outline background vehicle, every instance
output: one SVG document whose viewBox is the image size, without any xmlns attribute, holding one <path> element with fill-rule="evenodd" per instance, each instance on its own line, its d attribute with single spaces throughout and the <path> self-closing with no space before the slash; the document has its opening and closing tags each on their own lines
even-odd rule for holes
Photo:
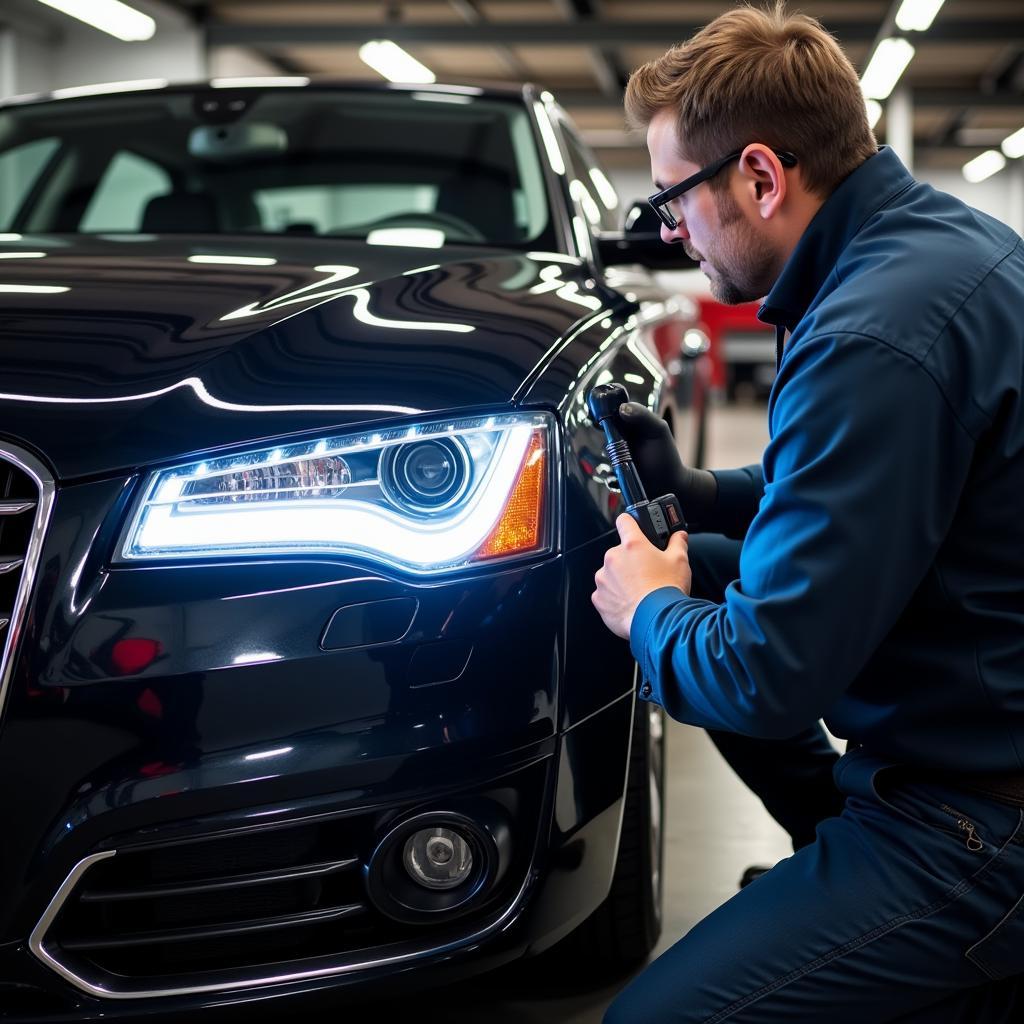
<svg viewBox="0 0 1024 1024">
<path fill-rule="evenodd" d="M 735 398 L 739 389 L 747 385 L 757 397 L 767 397 L 776 373 L 776 346 L 774 329 L 756 318 L 761 302 L 752 302 L 731 306 L 720 303 L 709 297 L 701 297 L 699 301 L 701 321 L 709 336 L 713 386 L 721 390 L 731 400 Z"/>
<path fill-rule="evenodd" d="M 583 400 L 593 383 L 615 380 L 672 420 L 685 445 L 697 444 L 703 370 L 696 352 L 670 381 L 651 339 L 681 308 L 614 285 L 614 265 L 670 259 L 649 237 L 617 234 L 618 197 L 555 103 L 529 89 L 337 87 L 216 89 L 198 86 L 0 107 L 0 491 L 4 649 L 0 694 L 0 813 L 10 825 L 0 850 L 0 1004 L 26 1017 L 54 1012 L 104 1020 L 301 996 L 349 986 L 363 995 L 479 970 L 550 947 L 574 930 L 605 965 L 637 963 L 659 932 L 663 750 L 658 712 L 634 703 L 630 650 L 602 627 L 588 598 L 622 502 Z"/>
</svg>

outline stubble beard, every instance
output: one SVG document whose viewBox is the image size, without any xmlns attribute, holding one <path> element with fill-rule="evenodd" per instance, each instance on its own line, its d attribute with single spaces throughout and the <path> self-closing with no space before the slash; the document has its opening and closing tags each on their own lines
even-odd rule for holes
<svg viewBox="0 0 1024 1024">
<path fill-rule="evenodd" d="M 718 236 L 720 243 L 714 257 L 704 254 L 703 258 L 714 275 L 708 275 L 710 288 L 714 300 L 729 305 L 737 305 L 762 298 L 769 291 L 775 275 L 776 255 L 765 240 L 749 225 L 732 195 L 725 191 L 716 193 L 720 232 Z M 701 255 L 686 243 L 686 252 L 693 258 L 700 259 Z"/>
</svg>

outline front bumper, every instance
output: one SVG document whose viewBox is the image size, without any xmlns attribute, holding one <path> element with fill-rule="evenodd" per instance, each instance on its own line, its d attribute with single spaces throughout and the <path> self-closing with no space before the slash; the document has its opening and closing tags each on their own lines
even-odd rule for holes
<svg viewBox="0 0 1024 1024">
<path fill-rule="evenodd" d="M 609 890 L 620 824 L 632 702 L 627 673 L 603 660 L 609 680 L 566 710 L 566 653 L 586 646 L 587 623 L 564 618 L 565 591 L 591 576 L 601 546 L 497 573 L 419 585 L 327 560 L 111 571 L 96 555 L 117 505 L 119 486 L 108 481 L 60 491 L 0 735 L 0 778 L 19 780 L 0 795 L 0 815 L 17 823 L 0 853 L 0 1005 L 23 1020 L 137 1019 L 344 989 L 352 996 L 435 982 L 440 972 L 471 973 L 551 944 L 588 916 Z M 382 831 L 411 814 L 443 808 L 464 809 L 480 799 L 499 807 L 513 827 L 513 857 L 499 881 L 463 915 L 405 926 L 373 911 L 333 914 L 359 902 L 365 866 Z M 339 607 L 414 603 L 412 624 L 399 638 L 324 651 L 322 640 Z M 460 651 L 454 675 L 443 654 L 452 645 Z M 335 875 L 306 870 L 352 861 Z"/>
<path fill-rule="evenodd" d="M 588 916 L 609 890 L 621 820 L 623 773 L 633 701 L 628 694 L 557 739 L 543 742 L 502 760 L 520 766 L 476 786 L 470 778 L 401 807 L 353 806 L 348 795 L 314 798 L 299 806 L 259 808 L 112 837 L 72 871 L 33 930 L 34 953 L 28 941 L 15 941 L 0 949 L 0 1005 L 7 1007 L 7 1019 L 33 1021 L 178 1019 L 192 1010 L 221 1011 L 331 999 L 348 1004 L 411 991 L 472 975 L 552 945 Z M 194 960 L 210 945 L 197 941 L 184 950 L 184 959 L 161 944 L 91 950 L 70 949 L 81 926 L 81 906 L 72 906 L 89 888 L 90 866 L 113 865 L 121 857 L 125 878 L 112 873 L 106 881 L 141 881 L 132 857 L 164 867 L 184 857 L 190 870 L 206 875 L 213 868 L 201 847 L 214 848 L 222 863 L 238 860 L 228 850 L 233 841 L 246 847 L 245 869 L 266 850 L 280 858 L 284 837 L 306 833 L 302 847 L 307 850 L 310 825 L 338 836 L 347 827 L 434 807 L 465 806 L 468 796 L 504 800 L 517 811 L 513 832 L 521 845 L 505 880 L 477 910 L 445 924 L 403 929 L 377 920 L 376 938 L 387 944 L 361 948 L 375 929 L 347 931 L 343 924 L 300 937 L 285 960 L 280 945 L 246 946 L 233 939 L 226 960 Z M 100 939 L 117 940 L 115 933 L 100 931 Z M 273 824 L 252 826 L 262 816 Z M 134 978 L 113 972 L 135 970 Z"/>
</svg>

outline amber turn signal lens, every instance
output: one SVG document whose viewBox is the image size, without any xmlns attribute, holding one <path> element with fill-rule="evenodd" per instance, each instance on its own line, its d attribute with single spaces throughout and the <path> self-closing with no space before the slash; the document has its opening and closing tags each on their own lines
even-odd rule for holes
<svg viewBox="0 0 1024 1024">
<path fill-rule="evenodd" d="M 547 478 L 545 431 L 536 430 L 533 434 L 522 463 L 517 480 L 503 514 L 475 557 L 479 560 L 526 552 L 539 547 L 543 539 L 544 494 Z"/>
</svg>

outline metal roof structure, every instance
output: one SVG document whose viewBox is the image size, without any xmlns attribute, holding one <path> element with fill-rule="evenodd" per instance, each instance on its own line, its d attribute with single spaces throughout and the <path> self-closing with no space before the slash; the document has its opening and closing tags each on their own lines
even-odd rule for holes
<svg viewBox="0 0 1024 1024">
<path fill-rule="evenodd" d="M 441 80 L 531 80 L 553 92 L 612 166 L 644 166 L 637 139 L 626 134 L 622 110 L 623 88 L 631 70 L 689 36 L 733 4 L 716 0 L 309 0 L 173 0 L 201 20 L 210 47 L 239 46 L 250 48 L 287 74 L 321 73 L 344 78 L 367 78 L 368 70 L 357 54 L 360 44 L 373 39 L 391 39 L 423 62 Z M 1019 0 L 946 0 L 928 31 L 909 33 L 916 52 L 902 80 L 911 90 L 914 106 L 913 129 L 916 160 L 930 166 L 957 167 L 1024 124 L 1024 4 Z M 806 0 L 789 6 L 817 18 L 840 42 L 861 73 L 876 42 L 893 32 L 898 1 L 886 0 Z M 885 116 L 876 130 L 885 138 Z"/>
<path fill-rule="evenodd" d="M 373 39 L 391 39 L 432 70 L 440 81 L 531 81 L 550 90 L 575 119 L 592 145 L 610 166 L 642 168 L 647 163 L 638 139 L 626 133 L 620 100 L 629 71 L 689 36 L 735 3 L 730 0 L 288 0 L 163 0 L 188 14 L 202 30 L 212 57 L 223 47 L 244 48 L 282 74 L 318 74 L 365 79 L 374 75 L 359 58 L 359 46 Z M 957 167 L 1024 125 L 1024 0 L 946 0 L 927 31 L 901 33 L 894 25 L 900 0 L 793 0 L 788 7 L 819 19 L 837 38 L 861 73 L 878 41 L 893 32 L 909 37 L 917 51 L 901 82 L 911 89 L 916 163 L 929 167 Z M 884 114 L 875 131 L 885 140 Z"/>
</svg>

